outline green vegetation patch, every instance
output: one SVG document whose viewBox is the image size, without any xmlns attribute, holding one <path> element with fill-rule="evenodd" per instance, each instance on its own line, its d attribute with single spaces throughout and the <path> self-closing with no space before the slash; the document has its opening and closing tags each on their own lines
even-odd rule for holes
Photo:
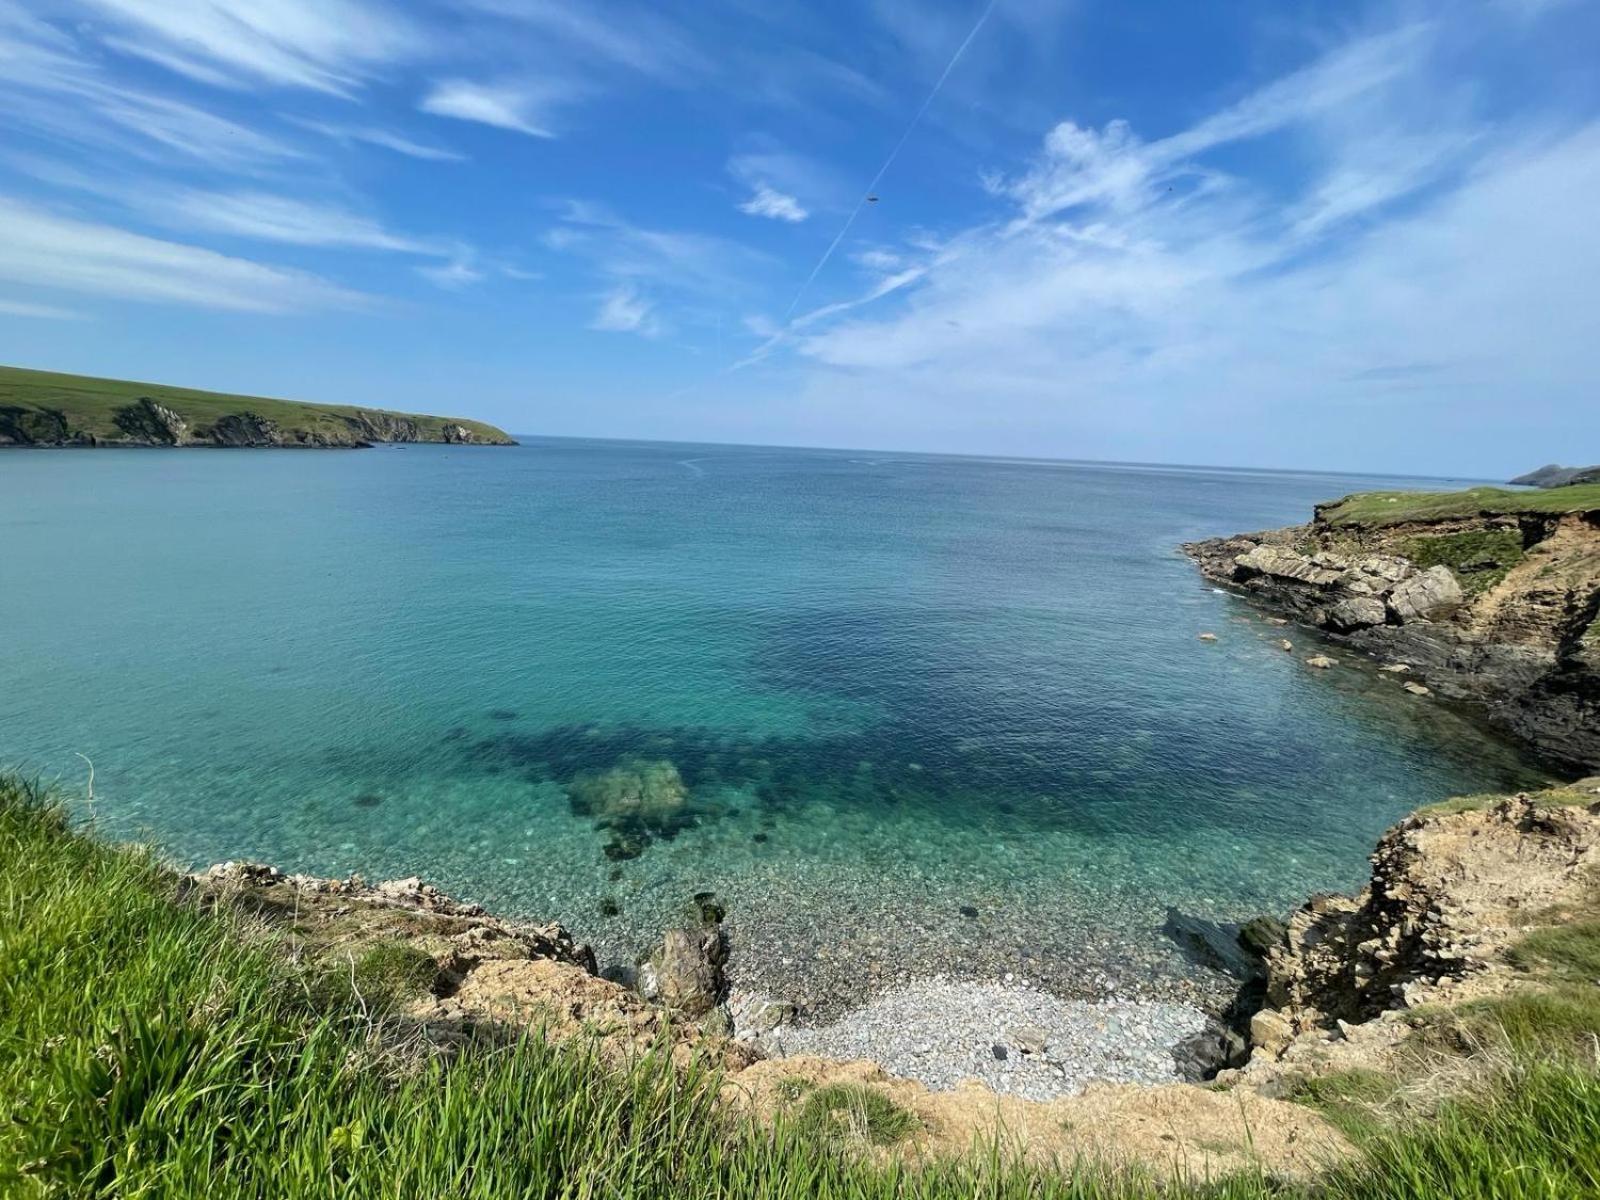
<svg viewBox="0 0 1600 1200">
<path fill-rule="evenodd" d="M 1401 553 L 1423 568 L 1443 565 L 1451 569 L 1469 594 L 1479 594 L 1499 583 L 1524 557 L 1522 535 L 1518 530 L 1486 530 L 1406 539 L 1401 545 Z"/>
<path fill-rule="evenodd" d="M 1564 1066 L 1542 1066 L 1520 1072 L 1505 1084 L 1471 1100 L 1447 1103 L 1428 1121 L 1401 1127 L 1365 1142 L 1362 1157 L 1333 1171 L 1316 1195 L 1345 1200 L 1561 1200 L 1600 1196 L 1600 1088 L 1593 1073 Z"/>
<path fill-rule="evenodd" d="M 897 1144 L 913 1134 L 921 1127 L 916 1115 L 897 1104 L 881 1092 L 860 1085 L 840 1083 L 818 1088 L 807 1096 L 798 1119 L 800 1128 L 810 1136 L 831 1141 L 853 1141 L 881 1147 Z"/>
<path fill-rule="evenodd" d="M 1399 1080 L 1384 1072 L 1363 1068 L 1353 1068 L 1303 1080 L 1294 1087 L 1289 1099 L 1321 1111 L 1349 1137 L 1358 1141 L 1381 1132 L 1387 1126 L 1379 1111 L 1392 1101 L 1402 1086 Z"/>
<path fill-rule="evenodd" d="M 510 442 L 505 432 L 485 423 L 464 419 L 400 413 L 364 406 L 316 404 L 253 396 L 221 393 L 149 383 L 99 378 L 0 366 L 0 432 L 22 441 L 59 441 L 83 433 L 111 442 L 132 434 L 145 435 L 138 409 L 140 400 L 150 399 L 179 414 L 195 434 L 205 435 L 223 418 L 249 413 L 270 420 L 287 433 L 300 430 L 346 441 L 357 434 L 359 413 L 371 413 L 413 421 L 426 439 L 442 441 L 446 424 L 459 424 L 486 442 Z"/>
<path fill-rule="evenodd" d="M 1484 810 L 1506 801 L 1509 797 L 1504 793 L 1480 793 L 1451 798 L 1418 808 L 1416 814 L 1422 816 L 1435 816 Z M 1576 785 L 1555 787 L 1529 793 L 1529 798 L 1536 808 L 1557 808 L 1589 805 L 1595 803 L 1597 795 Z"/>
<path fill-rule="evenodd" d="M 1540 929 L 1524 937 L 1511 950 L 1508 956 L 1513 965 L 1534 974 L 1551 976 L 1574 982 L 1591 984 L 1600 989 L 1600 920 L 1583 920 Z"/>
<path fill-rule="evenodd" d="M 360 996 L 369 1000 L 375 996 L 388 1003 L 402 1002 L 420 996 L 432 990 L 439 978 L 439 967 L 433 956 L 416 947 L 402 942 L 388 941 L 371 946 L 353 962 L 353 974 Z"/>
<path fill-rule="evenodd" d="M 1521 492 L 1487 486 L 1450 493 L 1431 493 L 1406 491 L 1357 493 L 1318 508 L 1319 518 L 1325 524 L 1335 526 L 1381 526 L 1415 521 L 1420 522 L 1471 518 L 1486 515 L 1526 513 L 1540 515 L 1559 515 L 1572 512 L 1600 510 L 1600 484 L 1586 484 Z"/>
</svg>

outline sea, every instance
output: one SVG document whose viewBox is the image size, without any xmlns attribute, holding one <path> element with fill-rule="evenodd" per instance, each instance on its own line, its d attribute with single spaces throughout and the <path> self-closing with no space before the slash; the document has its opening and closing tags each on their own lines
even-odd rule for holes
<svg viewBox="0 0 1600 1200">
<path fill-rule="evenodd" d="M 735 976 L 826 1015 L 899 983 L 932 976 L 1025 982 L 1067 996 L 1191 994 L 1216 982 L 1162 931 L 1173 912 L 1216 922 L 1287 913 L 1314 892 L 1358 886 L 1376 836 L 1416 805 L 1541 782 L 1541 767 L 1466 711 L 1413 695 L 1341 649 L 1339 669 L 1307 670 L 1316 635 L 1279 626 L 1202 580 L 1178 548 L 1183 541 L 1304 521 L 1316 502 L 1371 488 L 1460 486 L 1440 480 L 912 454 L 529 438 L 516 448 L 404 445 L 357 451 L 79 450 L 0 452 L 0 766 L 47 780 L 106 836 L 148 842 L 182 866 L 248 858 L 322 876 L 421 877 L 502 914 L 565 923 L 622 972 L 707 892 L 728 912 Z"/>
</svg>

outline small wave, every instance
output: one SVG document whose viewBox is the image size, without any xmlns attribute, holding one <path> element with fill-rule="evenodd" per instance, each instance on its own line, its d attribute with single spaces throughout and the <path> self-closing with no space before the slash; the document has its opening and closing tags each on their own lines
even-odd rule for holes
<svg viewBox="0 0 1600 1200">
<path fill-rule="evenodd" d="M 684 467 L 693 473 L 696 477 L 703 477 L 705 473 L 704 469 L 698 465 L 704 459 L 693 459 L 691 460 L 679 460 L 676 464 Z"/>
</svg>

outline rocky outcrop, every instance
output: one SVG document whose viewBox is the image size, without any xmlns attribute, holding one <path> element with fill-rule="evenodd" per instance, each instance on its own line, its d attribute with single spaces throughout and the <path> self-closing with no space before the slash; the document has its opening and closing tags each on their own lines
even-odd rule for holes
<svg viewBox="0 0 1600 1200">
<path fill-rule="evenodd" d="M 278 446 L 283 444 L 283 433 L 275 422 L 250 412 L 225 415 L 213 423 L 210 439 L 219 446 L 238 447 L 255 447 Z"/>
<path fill-rule="evenodd" d="M 65 414 L 58 410 L 0 406 L 0 446 L 42 446 L 93 445 L 95 440 L 91 435 L 72 430 Z"/>
<path fill-rule="evenodd" d="M 1543 793 L 1508 797 L 1463 809 L 1448 805 L 1414 814 L 1385 833 L 1372 856 L 1372 879 L 1357 896 L 1315 896 L 1289 919 L 1286 936 L 1268 952 L 1265 1004 L 1249 1021 L 1254 1056 L 1245 1079 L 1279 1078 L 1280 1061 L 1304 1067 L 1322 1059 L 1338 1067 L 1377 1065 L 1406 1029 L 1404 1015 L 1423 1006 L 1451 1005 L 1525 985 L 1507 953 L 1527 932 L 1593 906 L 1596 872 L 1600 872 L 1600 777 Z"/>
<path fill-rule="evenodd" d="M 388 412 L 357 409 L 353 416 L 346 418 L 360 438 L 374 442 L 416 442 L 421 440 L 419 424 L 413 419 Z"/>
<path fill-rule="evenodd" d="M 188 439 L 189 423 L 172 409 L 150 398 L 146 397 L 116 411 L 114 422 L 127 436 L 128 440 L 145 444 L 174 446 L 184 444 Z"/>
<path fill-rule="evenodd" d="M 1334 524 L 1323 509 L 1310 525 L 1193 543 L 1185 548 L 1208 579 L 1234 589 L 1273 613 L 1321 630 L 1325 635 L 1386 663 L 1405 663 L 1414 682 L 1445 698 L 1479 703 L 1493 722 L 1530 742 L 1552 757 L 1588 769 L 1600 763 L 1600 510 L 1556 515 L 1481 513 L 1478 517 L 1368 525 Z"/>
</svg>

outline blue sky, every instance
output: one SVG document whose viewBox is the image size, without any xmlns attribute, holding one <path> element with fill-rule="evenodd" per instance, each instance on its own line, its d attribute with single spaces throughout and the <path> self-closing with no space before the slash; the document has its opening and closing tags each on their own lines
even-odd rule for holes
<svg viewBox="0 0 1600 1200">
<path fill-rule="evenodd" d="M 0 0 L 0 362 L 251 392 L 478 416 L 522 432 L 1500 476 L 1554 459 L 1600 462 L 1600 4 L 1582 0 L 1366 3 L 1041 0 L 714 0 L 678 5 L 536 0 Z"/>
</svg>

